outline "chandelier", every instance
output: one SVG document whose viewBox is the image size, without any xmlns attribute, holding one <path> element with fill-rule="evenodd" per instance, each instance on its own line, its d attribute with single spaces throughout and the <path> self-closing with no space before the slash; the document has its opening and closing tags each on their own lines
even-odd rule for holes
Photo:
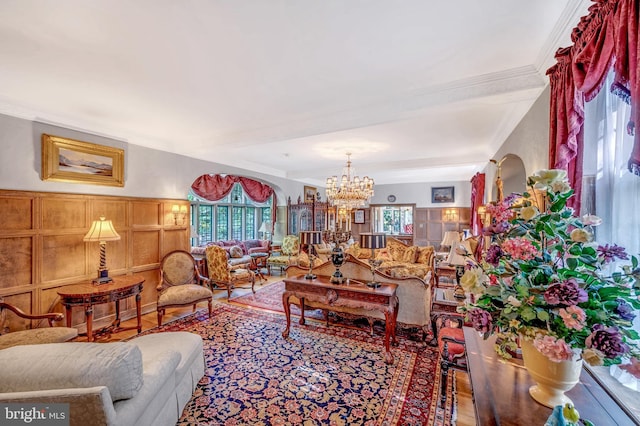
<svg viewBox="0 0 640 426">
<path fill-rule="evenodd" d="M 351 153 L 347 153 L 347 164 L 344 170 L 340 181 L 335 175 L 327 179 L 326 186 L 326 195 L 328 202 L 335 206 L 349 210 L 364 206 L 374 194 L 373 186 L 374 180 L 366 176 L 362 180 L 357 176 L 352 176 L 356 174 L 355 169 L 351 169 L 351 161 L 350 159 Z"/>
</svg>

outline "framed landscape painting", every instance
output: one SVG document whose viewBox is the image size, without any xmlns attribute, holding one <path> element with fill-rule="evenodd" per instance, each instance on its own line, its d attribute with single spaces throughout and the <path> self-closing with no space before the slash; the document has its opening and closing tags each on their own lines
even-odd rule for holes
<svg viewBox="0 0 640 426">
<path fill-rule="evenodd" d="M 122 149 L 44 134 L 42 134 L 42 162 L 41 179 L 45 180 L 114 186 L 124 187 L 124 150 Z"/>
<path fill-rule="evenodd" d="M 304 202 L 313 202 L 315 199 L 317 188 L 309 186 L 304 186 Z"/>
<path fill-rule="evenodd" d="M 432 203 L 451 203 L 455 201 L 454 194 L 454 186 L 449 186 L 447 187 L 432 187 L 431 194 L 432 192 Z"/>
</svg>

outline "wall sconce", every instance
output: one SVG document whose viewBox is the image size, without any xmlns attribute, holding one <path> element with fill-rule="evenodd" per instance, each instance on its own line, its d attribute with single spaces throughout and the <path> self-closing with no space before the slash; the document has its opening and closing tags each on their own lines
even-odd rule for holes
<svg viewBox="0 0 640 426">
<path fill-rule="evenodd" d="M 490 225 L 491 217 L 489 213 L 487 212 L 486 207 L 487 206 L 483 205 L 478 207 L 478 215 L 479 215 L 483 225 L 483 227 Z"/>
<path fill-rule="evenodd" d="M 173 214 L 174 218 L 174 221 L 175 225 L 183 225 L 187 214 L 187 206 L 185 205 L 180 205 L 182 206 L 175 204 L 177 205 L 173 205 L 171 210 Z"/>
<path fill-rule="evenodd" d="M 443 220 L 447 222 L 451 222 L 458 221 L 458 213 L 457 209 L 445 209 L 444 214 L 444 218 Z"/>
</svg>

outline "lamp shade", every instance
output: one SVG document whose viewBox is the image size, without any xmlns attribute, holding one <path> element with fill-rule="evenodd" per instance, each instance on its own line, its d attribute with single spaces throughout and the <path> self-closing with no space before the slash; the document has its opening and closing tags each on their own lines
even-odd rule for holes
<svg viewBox="0 0 640 426">
<path fill-rule="evenodd" d="M 469 241 L 461 241 L 463 242 L 458 242 L 451 246 L 451 249 L 447 261 L 448 264 L 454 266 L 463 266 L 472 261 L 471 257 L 466 257 L 458 253 L 459 250 L 464 252 L 465 250 L 468 254 L 472 254 L 471 247 Z"/>
<path fill-rule="evenodd" d="M 443 239 L 441 243 L 442 246 L 453 246 L 457 243 L 461 241 L 460 233 L 456 231 L 447 231 L 444 235 Z"/>
<path fill-rule="evenodd" d="M 386 234 L 382 233 L 361 233 L 360 236 L 360 247 L 363 248 L 374 249 L 378 249 L 386 247 Z"/>
<path fill-rule="evenodd" d="M 121 240 L 119 235 L 114 228 L 111 220 L 105 220 L 105 217 L 100 217 L 100 220 L 93 221 L 92 226 L 83 239 L 83 241 L 88 242 L 97 241 L 99 242 Z"/>
<path fill-rule="evenodd" d="M 300 240 L 302 244 L 310 245 L 311 244 L 320 244 L 322 241 L 322 232 L 320 231 L 301 231 L 300 234 Z"/>
<path fill-rule="evenodd" d="M 268 231 L 267 227 L 266 222 L 263 221 L 258 231 L 259 232 L 264 233 L 268 232 Z"/>
</svg>

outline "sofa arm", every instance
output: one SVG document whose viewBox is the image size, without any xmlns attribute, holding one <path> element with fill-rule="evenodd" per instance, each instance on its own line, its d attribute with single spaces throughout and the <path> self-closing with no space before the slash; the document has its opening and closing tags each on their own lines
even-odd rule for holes
<svg viewBox="0 0 640 426">
<path fill-rule="evenodd" d="M 108 388 L 104 386 L 95 386 L 97 387 L 58 389 L 5 393 L 0 393 L 0 402 L 7 403 L 31 403 L 35 404 L 58 403 L 64 403 L 69 404 L 69 426 L 101 425 L 116 425 L 116 414 Z"/>
</svg>

